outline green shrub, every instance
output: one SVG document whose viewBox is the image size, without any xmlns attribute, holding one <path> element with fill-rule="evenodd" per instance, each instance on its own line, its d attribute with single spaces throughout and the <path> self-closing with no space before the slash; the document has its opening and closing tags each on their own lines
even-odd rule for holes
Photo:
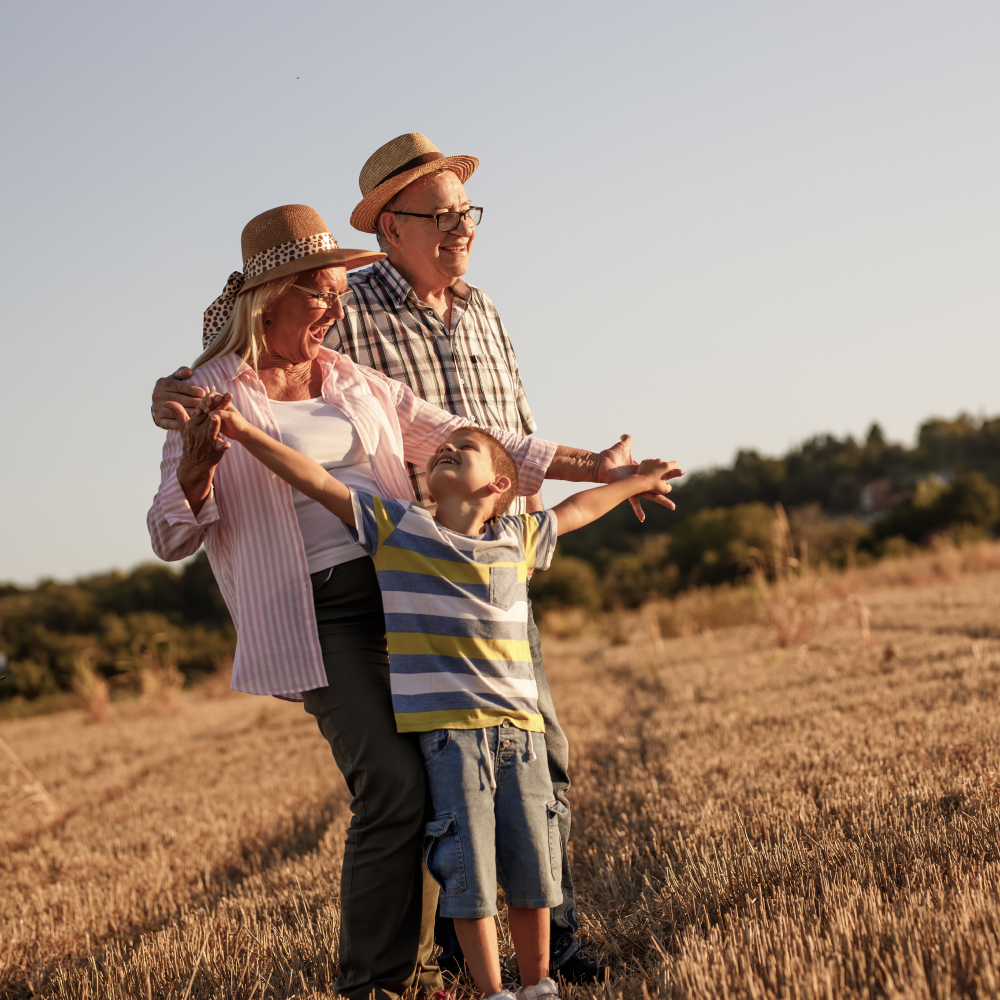
<svg viewBox="0 0 1000 1000">
<path fill-rule="evenodd" d="M 1000 518 L 1000 492 L 981 472 L 967 472 L 959 475 L 949 487 L 937 476 L 928 477 L 918 483 L 911 498 L 889 511 L 875 526 L 875 539 L 879 542 L 897 535 L 913 542 L 925 542 L 933 535 L 960 525 L 983 532 L 992 531 Z"/>
<path fill-rule="evenodd" d="M 604 600 L 596 572 L 590 564 L 580 558 L 562 555 L 557 552 L 554 556 L 550 568 L 545 571 L 536 571 L 530 582 L 530 596 L 534 614 L 540 621 L 548 609 L 579 607 L 589 611 L 597 610 Z"/>
<path fill-rule="evenodd" d="M 602 582 L 604 591 L 604 603 L 606 607 L 637 607 L 651 598 L 669 596 L 677 591 L 679 584 L 679 568 L 670 561 L 671 536 L 662 534 L 645 539 L 632 552 L 622 553 L 612 557 Z"/>
<path fill-rule="evenodd" d="M 686 585 L 713 584 L 734 579 L 745 567 L 746 561 L 755 549 L 766 554 L 771 554 L 775 510 L 761 502 L 700 511 L 687 519 L 674 535 L 670 555 Z"/>
<path fill-rule="evenodd" d="M 847 565 L 870 535 L 870 529 L 852 517 L 832 517 L 825 513 L 818 504 L 810 504 L 791 512 L 789 516 L 790 531 L 799 557 L 807 550 L 811 563 L 826 562 L 834 566 L 843 567 Z"/>
</svg>

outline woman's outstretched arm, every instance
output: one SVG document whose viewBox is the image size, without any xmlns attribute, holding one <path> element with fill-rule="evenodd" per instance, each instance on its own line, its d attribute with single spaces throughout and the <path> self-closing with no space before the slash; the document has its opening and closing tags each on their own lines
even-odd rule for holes
<svg viewBox="0 0 1000 1000">
<path fill-rule="evenodd" d="M 218 430 L 239 443 L 255 457 L 298 491 L 321 504 L 341 520 L 352 527 L 356 526 L 350 489 L 332 476 L 321 466 L 310 458 L 276 440 L 262 430 L 249 423 L 231 403 L 231 394 L 223 396 L 212 394 L 204 398 L 195 411 L 196 415 L 203 408 L 218 416 Z"/>
</svg>

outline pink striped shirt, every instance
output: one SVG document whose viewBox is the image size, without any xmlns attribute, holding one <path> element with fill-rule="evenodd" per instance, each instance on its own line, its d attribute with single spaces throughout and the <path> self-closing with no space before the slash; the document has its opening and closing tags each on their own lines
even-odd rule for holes
<svg viewBox="0 0 1000 1000">
<path fill-rule="evenodd" d="M 232 688 L 249 693 L 292 697 L 327 684 L 318 635 L 305 550 L 293 504 L 291 487 L 237 444 L 225 453 L 215 472 L 211 495 L 195 517 L 176 476 L 182 453 L 181 433 L 169 430 L 163 449 L 160 487 L 146 518 L 155 553 L 166 561 L 190 557 L 204 543 L 214 573 L 236 625 L 238 640 L 233 671 Z M 324 373 L 321 394 L 351 421 L 368 456 L 376 483 L 385 497 L 415 500 L 405 462 L 423 467 L 435 449 L 453 431 L 470 423 L 416 397 L 407 386 L 323 347 L 320 358 Z M 280 441 L 280 435 L 262 381 L 238 355 L 231 354 L 198 368 L 190 380 L 191 384 L 233 395 L 235 405 L 249 421 Z M 519 465 L 519 493 L 529 496 L 537 492 L 557 447 L 549 441 L 491 429 Z"/>
</svg>

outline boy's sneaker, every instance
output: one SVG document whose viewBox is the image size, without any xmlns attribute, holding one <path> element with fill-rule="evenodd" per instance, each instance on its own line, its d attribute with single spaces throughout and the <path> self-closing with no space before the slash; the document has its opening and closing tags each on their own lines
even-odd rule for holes
<svg viewBox="0 0 1000 1000">
<path fill-rule="evenodd" d="M 559 996 L 559 989 L 557 984 L 550 978 L 542 978 L 537 985 L 524 987 L 517 992 L 516 996 L 516 1000 L 558 1000 Z"/>
<path fill-rule="evenodd" d="M 485 999 L 487 1000 L 517 1000 L 514 993 L 507 989 L 502 989 L 502 990 Z"/>
</svg>

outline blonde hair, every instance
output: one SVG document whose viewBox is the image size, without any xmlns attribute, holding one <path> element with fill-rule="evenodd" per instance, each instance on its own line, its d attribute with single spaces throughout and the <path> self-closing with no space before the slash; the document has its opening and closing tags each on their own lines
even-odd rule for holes
<svg viewBox="0 0 1000 1000">
<path fill-rule="evenodd" d="M 265 282 L 238 296 L 233 309 L 218 336 L 198 357 L 193 363 L 192 368 L 197 368 L 211 361 L 232 353 L 238 353 L 255 371 L 266 343 L 263 312 L 269 304 L 282 296 L 299 280 L 307 277 L 310 272 L 301 272 Z"/>
</svg>

